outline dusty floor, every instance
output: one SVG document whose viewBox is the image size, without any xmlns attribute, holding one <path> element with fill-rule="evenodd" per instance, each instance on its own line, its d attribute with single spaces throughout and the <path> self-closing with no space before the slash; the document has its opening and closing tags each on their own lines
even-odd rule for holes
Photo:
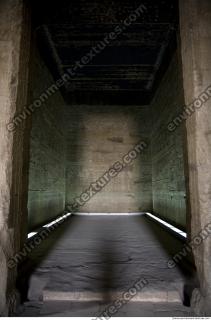
<svg viewBox="0 0 211 320">
<path fill-rule="evenodd" d="M 108 305 L 104 303 L 84 302 L 85 303 L 53 301 L 55 302 L 36 303 L 34 302 L 27 303 L 27 305 L 19 312 L 18 316 L 25 317 L 85 317 L 89 316 L 94 317 L 101 317 L 102 314 L 106 309 Z M 117 313 L 111 316 L 124 317 L 171 317 L 190 317 L 194 316 L 190 308 L 182 306 L 178 303 L 151 303 L 130 302 L 120 309 Z"/>
<path fill-rule="evenodd" d="M 113 316 L 191 316 L 191 310 L 183 305 L 184 295 L 184 289 L 190 282 L 189 271 L 178 267 L 169 270 L 167 263 L 169 258 L 181 248 L 182 242 L 174 237 L 158 225 L 150 221 L 144 216 L 110 216 L 95 217 L 73 216 L 36 249 L 32 252 L 21 276 L 21 287 L 25 281 L 28 286 L 27 292 L 29 301 L 24 304 L 18 314 L 22 316 L 98 316 L 124 292 L 131 288 L 140 280 L 145 279 L 146 283 L 137 292 L 130 301 L 126 303 Z"/>
</svg>

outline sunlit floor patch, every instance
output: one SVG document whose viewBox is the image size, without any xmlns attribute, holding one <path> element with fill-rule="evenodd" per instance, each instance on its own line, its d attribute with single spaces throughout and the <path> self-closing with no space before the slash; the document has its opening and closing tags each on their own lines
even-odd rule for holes
<svg viewBox="0 0 211 320">
<path fill-rule="evenodd" d="M 65 219 L 71 215 L 71 213 L 68 213 L 52 221 L 47 224 L 43 225 L 40 229 L 44 228 L 48 228 L 53 225 L 54 225 L 60 221 L 64 219 Z M 28 235 L 28 239 L 29 239 L 36 235 L 38 232 L 30 232 Z"/>
<path fill-rule="evenodd" d="M 76 212 L 78 213 L 74 213 L 74 215 L 85 216 L 136 216 L 145 214 L 146 215 L 156 221 L 160 223 L 171 230 L 178 234 L 184 238 L 187 238 L 187 233 L 186 233 L 178 228 L 177 228 L 163 220 L 150 213 L 142 213 L 144 212 L 136 213 L 131 212 L 127 213 L 92 213 Z M 47 228 L 57 223 L 63 219 L 67 218 L 68 216 L 72 215 L 72 213 L 68 213 L 54 220 L 49 223 L 42 226 L 42 228 Z M 28 235 L 28 239 L 36 235 L 39 232 L 30 232 Z"/>
<path fill-rule="evenodd" d="M 150 213 L 146 213 L 146 215 L 162 224 L 163 225 L 170 229 L 181 236 L 185 238 L 187 238 L 187 233 L 186 233 L 170 224 L 163 220 L 157 217 Z"/>
<path fill-rule="evenodd" d="M 29 239 L 37 234 L 37 232 L 32 232 L 28 234 L 28 239 Z"/>
</svg>

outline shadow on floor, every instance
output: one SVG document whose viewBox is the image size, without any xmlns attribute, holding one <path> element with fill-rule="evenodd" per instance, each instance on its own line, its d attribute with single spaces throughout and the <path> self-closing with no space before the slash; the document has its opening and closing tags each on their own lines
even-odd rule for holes
<svg viewBox="0 0 211 320">
<path fill-rule="evenodd" d="M 30 251 L 26 258 L 18 265 L 18 269 L 17 288 L 19 290 L 21 297 L 21 303 L 22 303 L 28 300 L 29 281 L 30 277 L 36 269 L 37 269 L 50 253 L 56 245 L 59 240 L 62 236 L 64 232 L 68 229 L 69 233 L 73 229 L 74 229 L 77 223 L 78 223 L 77 219 L 73 219 L 74 218 L 69 218 L 61 225 L 49 234 L 48 237 L 43 240 L 39 245 L 35 245 L 34 249 L 30 250 Z M 30 249 L 30 243 L 34 244 L 35 237 L 31 238 L 26 244 Z M 36 236 L 43 232 L 43 228 L 42 228 Z"/>
</svg>

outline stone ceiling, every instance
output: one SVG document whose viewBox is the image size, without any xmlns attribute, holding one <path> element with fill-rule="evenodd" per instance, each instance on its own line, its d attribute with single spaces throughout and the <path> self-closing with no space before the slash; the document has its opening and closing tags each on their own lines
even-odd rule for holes
<svg viewBox="0 0 211 320">
<path fill-rule="evenodd" d="M 42 55 L 55 78 L 60 77 L 66 70 L 74 67 L 75 63 L 92 50 L 95 50 L 95 55 L 89 62 L 77 68 L 76 74 L 62 92 L 67 102 L 79 104 L 135 104 L 139 105 L 148 104 L 152 98 L 173 53 L 176 47 L 176 33 L 178 22 L 178 5 L 176 0 L 163 0 L 157 1 L 147 0 L 140 2 L 136 0 L 77 0 L 69 1 L 65 0 L 51 1 L 31 0 L 33 5 L 33 22 Z M 107 41 L 103 50 L 96 49 L 106 38 L 112 32 L 116 33 L 114 39 Z M 131 18 L 134 22 L 129 20 L 131 12 Z M 124 24 L 125 18 L 128 25 Z M 137 14 L 137 7 L 140 9 Z"/>
</svg>

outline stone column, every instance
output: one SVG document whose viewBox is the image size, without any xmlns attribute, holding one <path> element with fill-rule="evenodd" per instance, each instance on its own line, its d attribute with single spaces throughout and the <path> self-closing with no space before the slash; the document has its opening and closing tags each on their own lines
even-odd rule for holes
<svg viewBox="0 0 211 320">
<path fill-rule="evenodd" d="M 14 131 L 12 127 L 7 125 L 12 121 L 13 117 L 21 111 L 25 107 L 27 102 L 28 80 L 28 72 L 30 45 L 30 12 L 25 0 L 1 0 L 0 3 L 0 160 L 0 263 L 0 315 L 7 315 L 12 308 L 16 304 L 17 298 L 15 287 L 16 268 L 9 268 L 7 259 L 20 249 L 23 239 L 19 235 L 24 234 L 24 230 L 23 226 L 26 221 L 26 211 L 27 178 L 26 180 L 27 164 L 23 161 L 26 157 L 28 143 L 26 129 L 29 126 L 27 120 Z"/>
<path fill-rule="evenodd" d="M 184 87 L 186 106 L 192 103 L 209 86 L 211 86 L 211 0 L 180 0 L 180 26 Z M 198 103 L 194 113 L 186 121 L 188 152 L 189 184 L 191 215 L 191 237 L 197 236 L 200 232 L 207 224 L 211 223 L 211 88 L 209 91 L 209 100 L 200 107 Z M 211 316 L 211 227 L 210 230 L 210 235 L 193 251 L 200 284 L 200 288 L 194 290 L 192 297 L 192 305 L 195 309 L 198 315 L 204 315 Z"/>
</svg>

